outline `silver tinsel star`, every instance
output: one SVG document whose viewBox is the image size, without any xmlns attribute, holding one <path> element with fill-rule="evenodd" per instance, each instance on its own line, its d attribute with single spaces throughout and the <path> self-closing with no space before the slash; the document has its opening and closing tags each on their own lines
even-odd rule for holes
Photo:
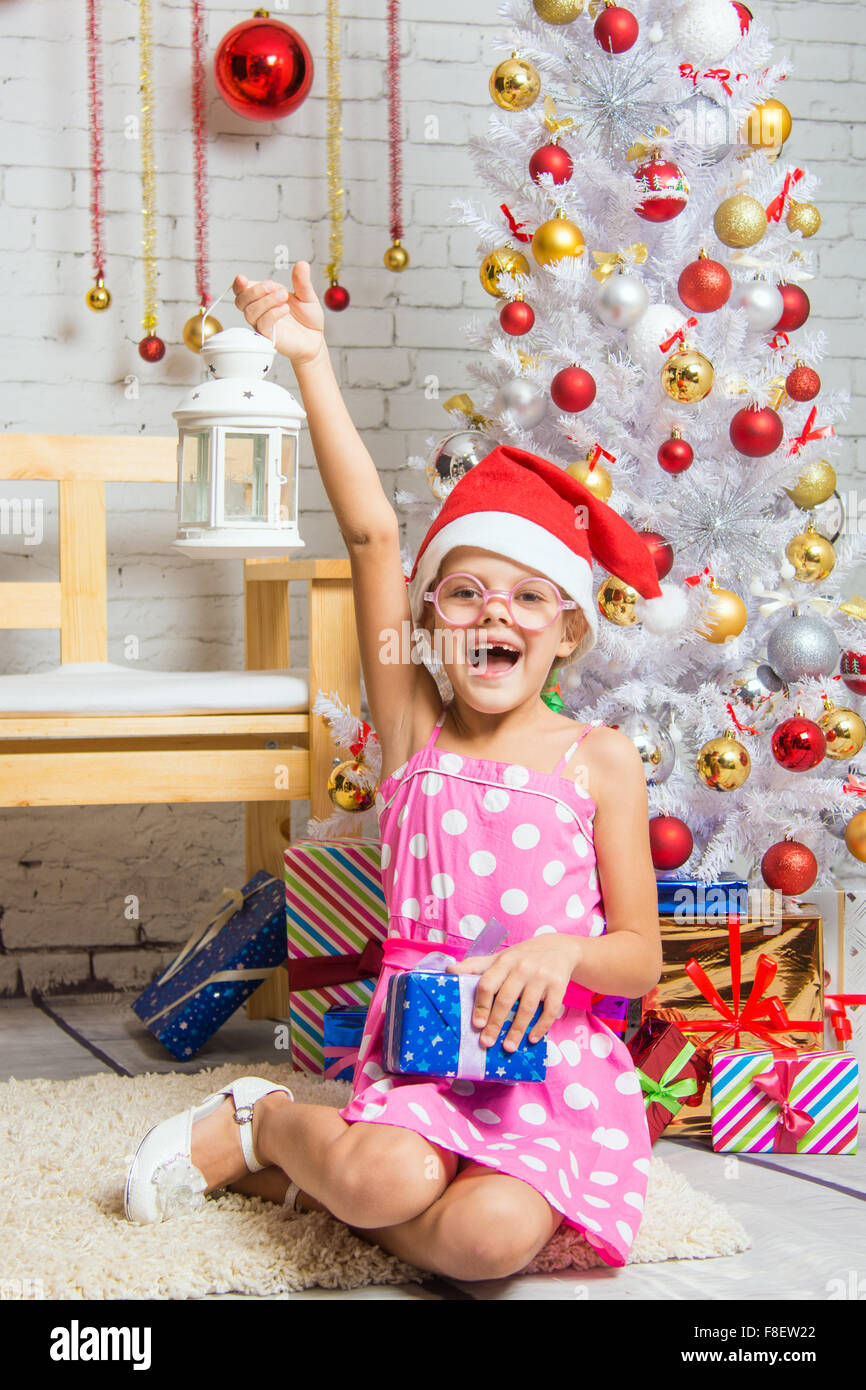
<svg viewBox="0 0 866 1390">
<path fill-rule="evenodd" d="M 572 84 L 565 88 L 564 99 L 572 102 L 571 110 L 585 135 L 599 136 L 607 152 L 622 155 L 636 138 L 649 135 L 658 125 L 673 126 L 674 119 L 669 92 L 670 82 L 665 63 L 652 55 L 642 53 L 609 57 L 602 54 L 583 53 L 579 68 L 574 71 Z"/>
<path fill-rule="evenodd" d="M 660 522 L 661 528 L 677 554 L 699 569 L 708 563 L 712 571 L 723 557 L 726 577 L 746 584 L 757 569 L 768 567 L 775 572 L 779 562 L 779 541 L 773 524 L 772 509 L 766 498 L 758 495 L 765 487 L 744 489 L 736 480 L 727 477 L 707 484 L 684 478 L 678 490 L 676 511 Z"/>
</svg>

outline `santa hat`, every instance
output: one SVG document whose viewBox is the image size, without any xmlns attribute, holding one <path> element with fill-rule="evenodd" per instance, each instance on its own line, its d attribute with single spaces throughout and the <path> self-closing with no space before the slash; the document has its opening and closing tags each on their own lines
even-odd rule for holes
<svg viewBox="0 0 866 1390">
<path fill-rule="evenodd" d="M 565 595 L 577 601 L 590 629 L 577 651 L 581 656 L 597 642 L 598 610 L 593 594 L 592 557 L 610 573 L 625 581 L 641 595 L 635 607 L 638 618 L 653 632 L 671 631 L 681 623 L 687 607 L 685 597 L 676 586 L 666 585 L 663 592 L 647 543 L 623 517 L 560 467 L 543 458 L 512 446 L 499 446 L 457 481 L 420 546 L 409 580 L 409 598 L 414 624 L 422 625 L 426 606 L 423 595 L 429 590 L 443 558 L 456 546 L 471 546 L 502 555 L 552 579 Z"/>
</svg>

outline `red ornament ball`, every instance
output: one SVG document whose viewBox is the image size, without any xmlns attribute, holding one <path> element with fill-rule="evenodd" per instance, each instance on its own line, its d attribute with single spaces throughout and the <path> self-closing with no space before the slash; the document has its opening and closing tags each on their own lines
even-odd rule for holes
<svg viewBox="0 0 866 1390">
<path fill-rule="evenodd" d="M 643 200 L 635 207 L 635 211 L 645 220 L 657 223 L 671 220 L 684 210 L 689 197 L 689 186 L 682 170 L 673 162 L 659 158 L 651 158 L 635 168 L 634 177 L 640 186 Z"/>
<path fill-rule="evenodd" d="M 693 312 L 702 313 L 714 312 L 725 304 L 729 298 L 732 290 L 732 280 L 725 266 L 721 263 L 706 257 L 700 257 L 684 268 L 678 279 L 678 294 L 683 304 Z"/>
<path fill-rule="evenodd" d="M 309 91 L 313 77 L 313 61 L 309 48 L 301 36 L 287 24 L 265 17 L 253 17 L 234 26 L 219 43 L 214 60 L 214 72 L 217 88 L 228 106 L 240 116 L 253 120 L 271 121 L 287 115 L 303 102 Z"/>
<path fill-rule="evenodd" d="M 739 0 L 732 0 L 733 6 L 740 20 L 740 26 L 741 36 L 748 32 L 753 16 L 752 12 Z"/>
<path fill-rule="evenodd" d="M 637 40 L 639 29 L 638 21 L 632 13 L 626 9 L 614 4 L 603 9 L 596 19 L 593 32 L 596 40 L 605 51 L 618 54 L 631 48 Z"/>
<path fill-rule="evenodd" d="M 787 376 L 785 385 L 788 395 L 794 400 L 801 402 L 806 402 L 815 398 L 821 389 L 821 380 L 817 372 L 805 365 L 797 364 Z"/>
<path fill-rule="evenodd" d="M 538 182 L 538 176 L 542 173 L 548 173 L 552 175 L 554 184 L 559 185 L 569 181 L 573 173 L 573 161 L 567 150 L 558 144 L 550 142 L 536 150 L 529 161 L 529 171 L 533 181 Z"/>
<path fill-rule="evenodd" d="M 341 285 L 332 283 L 324 293 L 323 298 L 325 305 L 329 308 L 336 311 L 344 310 L 349 305 L 350 297 L 348 290 Z"/>
<path fill-rule="evenodd" d="M 737 451 L 750 457 L 761 457 L 771 454 L 780 444 L 784 436 L 784 428 L 781 418 L 772 408 L 766 407 L 762 409 L 747 407 L 737 412 L 731 420 L 729 431 L 731 441 Z"/>
<path fill-rule="evenodd" d="M 857 694 L 866 694 L 866 653 L 861 654 L 848 649 L 842 653 L 840 664 L 840 671 L 843 683 L 853 692 Z"/>
<path fill-rule="evenodd" d="M 825 756 L 826 740 L 822 729 L 812 720 L 799 716 L 793 716 L 783 721 L 773 732 L 771 743 L 773 755 L 781 766 L 791 771 L 807 771 L 818 765 Z"/>
<path fill-rule="evenodd" d="M 673 566 L 674 556 L 673 547 L 661 533 L 652 530 L 639 532 L 647 545 L 656 568 L 658 580 L 665 578 Z"/>
<path fill-rule="evenodd" d="M 158 362 L 164 357 L 166 350 L 165 342 L 154 334 L 149 334 L 138 343 L 138 351 L 143 360 L 150 363 Z"/>
<path fill-rule="evenodd" d="M 663 470 L 672 474 L 683 472 L 693 464 L 694 454 L 692 447 L 684 440 L 676 437 L 671 437 L 660 445 L 657 455 L 658 461 Z"/>
<path fill-rule="evenodd" d="M 535 320 L 534 310 L 529 304 L 521 300 L 515 300 L 505 304 L 500 311 L 499 320 L 504 331 L 513 336 L 523 335 L 531 329 Z"/>
<path fill-rule="evenodd" d="M 692 833 L 686 823 L 674 816 L 658 815 L 651 818 L 649 824 L 649 832 L 652 861 L 655 868 L 661 870 L 678 868 L 687 861 L 692 852 L 694 844 Z"/>
<path fill-rule="evenodd" d="M 596 382 L 589 372 L 580 367 L 572 366 L 562 370 L 555 375 L 551 383 L 550 394 L 555 405 L 562 410 L 571 413 L 577 413 L 586 409 L 596 397 Z"/>
<path fill-rule="evenodd" d="M 761 874 L 767 886 L 786 895 L 795 895 L 807 891 L 814 883 L 818 873 L 818 862 L 811 850 L 801 843 L 791 840 L 784 840 L 772 846 L 765 853 L 761 862 Z"/>
<path fill-rule="evenodd" d="M 791 283 L 778 286 L 785 305 L 782 315 L 774 327 L 776 331 L 789 332 L 798 328 L 804 324 L 809 316 L 810 310 L 810 303 L 807 293 L 799 286 Z"/>
</svg>

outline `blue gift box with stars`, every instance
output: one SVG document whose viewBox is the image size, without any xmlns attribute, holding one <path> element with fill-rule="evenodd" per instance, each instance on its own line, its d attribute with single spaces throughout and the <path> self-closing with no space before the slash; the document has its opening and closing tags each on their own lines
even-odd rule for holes
<svg viewBox="0 0 866 1390">
<path fill-rule="evenodd" d="M 173 1057 L 180 1061 L 188 1061 L 286 957 L 285 888 L 283 881 L 260 869 L 242 889 L 243 904 L 231 914 L 229 899 L 221 913 L 193 935 L 173 962 L 133 1001 L 132 1009 Z"/>
<path fill-rule="evenodd" d="M 543 1011 L 540 1003 L 517 1048 L 509 1053 L 501 1046 L 512 1024 L 518 1005 L 513 1005 L 494 1044 L 482 1048 L 478 1042 L 482 1031 L 470 1023 L 478 977 L 420 970 L 399 971 L 389 980 L 385 1007 L 383 1065 L 391 1073 L 428 1075 L 439 1078 L 462 1077 L 506 1083 L 544 1080 L 546 1075 L 547 1036 L 532 1044 L 526 1039 Z"/>
</svg>

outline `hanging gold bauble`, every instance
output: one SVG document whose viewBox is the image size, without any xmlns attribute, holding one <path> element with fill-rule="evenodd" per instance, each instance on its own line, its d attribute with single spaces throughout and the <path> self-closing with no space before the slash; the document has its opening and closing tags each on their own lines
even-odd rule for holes
<svg viewBox="0 0 866 1390">
<path fill-rule="evenodd" d="M 771 98 L 752 110 L 746 121 L 743 131 L 744 140 L 754 148 L 774 148 L 781 147 L 789 136 L 792 126 L 792 118 L 787 108 L 775 98 Z"/>
<path fill-rule="evenodd" d="M 850 853 L 861 862 L 866 862 L 866 811 L 861 811 L 852 817 L 845 828 L 845 843 Z"/>
<path fill-rule="evenodd" d="M 814 583 L 825 579 L 832 571 L 835 566 L 836 558 L 832 543 L 817 531 L 814 525 L 810 524 L 804 532 L 798 534 L 787 543 L 785 554 L 795 570 L 795 578 L 802 583 Z"/>
<path fill-rule="evenodd" d="M 554 25 L 564 25 L 572 22 L 582 12 L 584 5 L 584 0 L 533 0 L 533 5 L 536 13 L 542 21 Z"/>
<path fill-rule="evenodd" d="M 182 340 L 189 350 L 195 353 L 200 353 L 202 345 L 202 323 L 204 326 L 204 337 L 205 341 L 215 334 L 222 331 L 222 326 L 218 320 L 209 314 L 203 316 L 200 312 L 189 318 L 185 323 L 182 332 Z"/>
<path fill-rule="evenodd" d="M 730 247 L 745 248 L 753 245 L 760 241 L 767 229 L 768 223 L 764 207 L 758 200 L 745 194 L 740 193 L 727 198 L 717 208 L 714 217 L 714 229 L 721 242 Z"/>
<path fill-rule="evenodd" d="M 835 470 L 827 460 L 816 460 L 804 469 L 793 488 L 784 488 L 787 494 L 801 510 L 810 510 L 832 497 L 837 481 Z"/>
<path fill-rule="evenodd" d="M 87 291 L 86 298 L 87 305 L 92 311 L 99 312 L 106 310 L 111 303 L 111 294 L 104 284 L 103 278 L 98 278 L 93 286 Z"/>
<path fill-rule="evenodd" d="M 821 224 L 821 214 L 816 205 L 809 203 L 798 203 L 791 199 L 786 217 L 786 225 L 790 231 L 800 231 L 804 239 L 813 235 L 819 230 Z"/>
<path fill-rule="evenodd" d="M 578 258 L 583 255 L 585 248 L 584 238 L 580 228 L 565 216 L 564 210 L 560 207 L 554 217 L 540 224 L 532 238 L 531 248 L 536 261 L 542 265 L 560 261 L 567 256 Z"/>
<path fill-rule="evenodd" d="M 489 80 L 489 90 L 492 98 L 497 105 L 508 111 L 523 111 L 534 103 L 541 91 L 541 80 L 537 69 L 528 61 L 519 57 L 515 49 L 510 57 L 496 66 Z"/>
<path fill-rule="evenodd" d="M 486 256 L 480 268 L 480 279 L 485 290 L 490 294 L 497 297 L 505 297 L 505 291 L 500 289 L 498 285 L 500 275 L 504 273 L 514 276 L 530 275 L 530 267 L 527 259 L 511 246 L 505 245 L 494 250 Z"/>
<path fill-rule="evenodd" d="M 390 245 L 382 257 L 385 267 L 394 272 L 399 272 L 408 267 L 410 258 L 408 253 L 398 238 Z"/>
<path fill-rule="evenodd" d="M 636 590 L 617 577 L 610 574 L 598 592 L 598 604 L 601 614 L 617 626 L 629 626 L 638 622 L 634 607 L 638 594 Z"/>
<path fill-rule="evenodd" d="M 715 644 L 723 644 L 728 640 L 739 635 L 745 628 L 748 616 L 746 605 L 735 592 L 720 587 L 711 579 L 709 588 L 712 598 L 709 612 L 701 619 L 707 628 L 697 628 L 698 635 Z"/>
<path fill-rule="evenodd" d="M 363 812 L 373 807 L 375 796 L 375 786 L 368 786 L 369 774 L 365 764 L 357 759 L 350 759 L 338 763 L 332 770 L 328 780 L 327 791 L 332 803 L 340 809 L 347 812 Z"/>
<path fill-rule="evenodd" d="M 705 355 L 684 345 L 665 362 L 661 370 L 661 382 L 666 393 L 673 399 L 682 402 L 693 403 L 703 400 L 711 391 L 714 380 L 714 368 Z"/>
<path fill-rule="evenodd" d="M 590 468 L 591 450 L 586 459 L 576 461 L 566 467 L 565 472 L 583 484 L 598 500 L 606 502 L 612 493 L 613 485 L 610 474 L 604 466 L 597 462 Z"/>
<path fill-rule="evenodd" d="M 825 700 L 825 713 L 816 721 L 823 732 L 826 740 L 825 755 L 834 759 L 847 759 L 857 755 L 866 741 L 866 724 L 857 712 L 847 707 L 837 707 L 829 700 Z"/>
<path fill-rule="evenodd" d="M 704 784 L 717 791 L 727 791 L 739 788 L 744 784 L 750 774 L 751 762 L 748 751 L 737 739 L 731 730 L 726 730 L 723 736 L 709 740 L 700 750 L 697 756 L 697 772 Z"/>
</svg>

